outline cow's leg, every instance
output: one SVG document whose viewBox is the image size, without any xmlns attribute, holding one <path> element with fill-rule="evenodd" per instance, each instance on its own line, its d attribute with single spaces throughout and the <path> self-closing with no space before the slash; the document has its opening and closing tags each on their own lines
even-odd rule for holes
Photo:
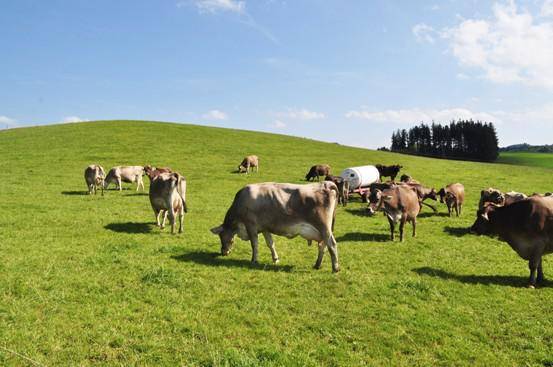
<svg viewBox="0 0 553 367">
<path fill-rule="evenodd" d="M 416 218 L 414 218 L 412 219 L 413 233 L 413 237 L 416 237 Z"/>
<path fill-rule="evenodd" d="M 332 232 L 328 231 L 328 232 L 325 237 L 325 241 L 328 248 L 329 253 L 331 257 L 332 265 L 333 272 L 339 272 L 340 268 L 338 258 L 338 253 L 337 244 Z"/>
<path fill-rule="evenodd" d="M 254 265 L 258 263 L 258 235 L 257 231 L 254 227 L 254 226 L 249 225 L 251 226 L 246 225 L 246 230 L 251 243 L 252 251 L 252 257 L 251 261 Z"/>
<path fill-rule="evenodd" d="M 400 242 L 403 242 L 404 226 L 406 222 L 406 217 L 405 213 L 404 213 L 401 218 L 400 223 L 399 229 L 400 235 Z"/>
<path fill-rule="evenodd" d="M 544 276 L 542 266 L 542 260 L 541 257 L 537 268 L 537 277 L 536 281 L 538 284 L 543 282 L 544 280 Z"/>
<path fill-rule="evenodd" d="M 179 217 L 179 228 L 178 232 L 181 233 L 183 232 L 183 225 L 184 213 L 184 209 L 185 208 L 181 207 L 178 213 Z"/>
<path fill-rule="evenodd" d="M 175 212 L 173 207 L 170 207 L 166 212 L 169 218 L 169 221 L 171 225 L 171 233 L 174 234 L 175 232 Z"/>
<path fill-rule="evenodd" d="M 455 203 L 455 206 L 454 207 L 456 215 L 456 217 L 459 217 L 459 205 L 456 201 Z"/>
<path fill-rule="evenodd" d="M 273 263 L 277 264 L 279 261 L 278 255 L 275 248 L 273 239 L 271 233 L 267 232 L 263 232 L 263 235 L 265 239 L 266 243 L 269 248 L 270 249 L 273 262 Z"/>
<path fill-rule="evenodd" d="M 122 182 L 120 177 L 118 177 L 117 180 L 118 187 L 119 191 L 122 191 Z"/>
<path fill-rule="evenodd" d="M 157 226 L 161 228 L 160 219 L 160 215 L 162 212 L 162 210 L 160 210 L 154 209 L 155 219 L 156 217 L 156 222 Z"/>
<path fill-rule="evenodd" d="M 255 165 L 256 173 L 258 173 L 259 169 L 259 163 L 256 167 Z"/>
<path fill-rule="evenodd" d="M 391 241 L 395 241 L 394 240 L 395 224 L 393 220 L 392 219 L 388 217 L 388 219 L 390 227 L 390 231 Z"/>
<path fill-rule="evenodd" d="M 324 255 L 325 250 L 327 246 L 324 242 L 320 241 L 322 242 L 318 242 L 318 256 L 316 262 L 313 267 L 315 268 L 313 269 L 320 269 Z"/>
<path fill-rule="evenodd" d="M 452 207 L 451 209 L 451 204 L 448 203 L 446 204 L 448 209 L 448 213 L 449 217 L 451 217 Z"/>
<path fill-rule="evenodd" d="M 168 210 L 161 210 L 161 211 L 163 214 L 163 218 L 162 223 L 160 227 L 162 229 L 166 228 L 165 227 L 165 223 L 167 219 L 168 214 Z"/>
<path fill-rule="evenodd" d="M 458 204 L 458 209 L 459 217 L 461 215 L 462 211 L 462 204 Z"/>
</svg>

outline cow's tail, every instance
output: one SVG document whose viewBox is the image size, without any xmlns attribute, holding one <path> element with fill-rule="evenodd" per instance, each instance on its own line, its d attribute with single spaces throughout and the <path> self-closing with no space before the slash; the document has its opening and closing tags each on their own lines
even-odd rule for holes
<svg viewBox="0 0 553 367">
<path fill-rule="evenodd" d="M 339 192 L 338 188 L 336 184 L 330 181 L 326 182 L 328 190 L 336 192 L 335 193 L 335 199 L 333 205 L 332 219 L 331 230 L 334 231 L 335 221 L 338 204 L 339 196 Z"/>
<path fill-rule="evenodd" d="M 177 176 L 176 190 L 182 200 L 183 210 L 186 214 L 188 211 L 185 198 L 186 196 L 186 181 L 185 177 L 177 173 L 174 174 Z"/>
</svg>

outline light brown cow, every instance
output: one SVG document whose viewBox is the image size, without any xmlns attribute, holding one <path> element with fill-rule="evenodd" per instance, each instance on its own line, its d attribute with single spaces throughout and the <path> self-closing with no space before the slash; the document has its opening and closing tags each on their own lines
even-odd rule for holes
<svg viewBox="0 0 553 367">
<path fill-rule="evenodd" d="M 406 222 L 411 222 L 413 227 L 413 237 L 416 237 L 416 219 L 421 207 L 415 189 L 402 185 L 396 185 L 384 190 L 375 189 L 369 196 L 369 208 L 368 206 L 369 215 L 374 215 L 377 211 L 382 210 L 389 221 L 391 240 L 394 240 L 395 225 L 399 222 L 400 241 L 403 241 L 404 226 Z"/>
<path fill-rule="evenodd" d="M 338 273 L 339 269 L 337 245 L 333 233 L 333 226 L 336 212 L 338 189 L 334 183 L 327 181 L 320 183 L 302 185 L 283 183 L 264 183 L 248 185 L 238 191 L 232 204 L 226 214 L 223 224 L 210 230 L 219 236 L 221 244 L 221 254 L 226 257 L 232 249 L 235 235 L 244 240 L 250 240 L 252 248 L 252 263 L 258 263 L 258 234 L 262 233 L 271 252 L 273 262 L 277 263 L 279 259 L 274 244 L 272 234 L 293 238 L 299 235 L 308 241 L 315 241 L 319 243 L 318 257 L 314 267 L 320 268 L 325 249 L 328 248 L 331 257 L 333 271 Z"/>
<path fill-rule="evenodd" d="M 179 215 L 179 233 L 182 232 L 184 213 L 187 213 L 186 196 L 186 181 L 183 176 L 176 172 L 174 173 L 162 173 L 155 177 L 151 182 L 149 190 L 149 197 L 152 208 L 155 214 L 157 224 L 162 230 L 165 225 L 165 221 L 168 215 L 171 226 L 171 232 L 175 233 L 175 216 Z M 160 218 L 163 214 L 163 220 L 160 224 Z"/>
<path fill-rule="evenodd" d="M 144 170 L 147 177 L 149 178 L 150 182 L 162 173 L 171 173 L 173 172 L 171 168 L 167 167 L 153 167 L 149 165 L 145 165 L 147 166 L 144 166 Z"/>
<path fill-rule="evenodd" d="M 440 202 L 443 203 L 445 202 L 447 206 L 449 215 L 451 218 L 452 208 L 455 209 L 456 215 L 458 218 L 461 214 L 462 210 L 463 203 L 464 205 L 465 193 L 464 186 L 459 183 L 453 183 L 455 184 L 450 184 L 443 188 L 438 191 L 438 195 L 440 196 Z"/>
<path fill-rule="evenodd" d="M 102 195 L 103 195 L 103 188 L 105 176 L 105 172 L 102 166 L 98 165 L 90 165 L 85 169 L 84 176 L 85 180 L 88 190 L 88 194 L 96 194 L 98 186 L 99 188 L 100 186 Z"/>
<path fill-rule="evenodd" d="M 506 241 L 520 257 L 528 261 L 530 270 L 529 287 L 534 288 L 537 283 L 543 282 L 542 255 L 553 252 L 553 197 L 532 196 L 532 197 L 501 207 L 490 204 L 479 210 L 475 222 L 471 228 L 471 232 L 479 234 L 497 234 L 502 239 Z"/>
<path fill-rule="evenodd" d="M 256 172 L 258 172 L 259 166 L 259 158 L 255 155 L 248 155 L 250 156 L 246 156 L 238 167 L 238 172 L 240 173 L 245 171 L 246 174 L 248 174 L 251 168 L 252 173 L 253 172 L 254 167 Z"/>
<path fill-rule="evenodd" d="M 105 181 L 104 188 L 107 189 L 110 183 L 115 182 L 117 189 L 122 190 L 121 182 L 128 182 L 130 183 L 137 182 L 137 187 L 136 192 L 141 186 L 144 191 L 144 186 L 142 178 L 144 174 L 144 166 L 117 166 L 112 168 L 111 168 L 106 177 Z"/>
</svg>

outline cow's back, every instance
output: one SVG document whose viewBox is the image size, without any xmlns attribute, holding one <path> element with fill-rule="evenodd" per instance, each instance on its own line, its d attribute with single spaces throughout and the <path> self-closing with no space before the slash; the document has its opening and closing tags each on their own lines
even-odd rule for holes
<svg viewBox="0 0 553 367">
<path fill-rule="evenodd" d="M 450 193 L 454 194 L 457 200 L 460 204 L 464 203 L 465 193 L 464 187 L 462 184 L 458 183 L 454 183 L 447 186 L 446 191 L 450 192 Z"/>
</svg>

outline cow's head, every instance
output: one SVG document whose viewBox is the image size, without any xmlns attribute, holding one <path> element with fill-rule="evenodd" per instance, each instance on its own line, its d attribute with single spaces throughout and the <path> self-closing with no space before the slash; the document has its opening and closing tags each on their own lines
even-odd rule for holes
<svg viewBox="0 0 553 367">
<path fill-rule="evenodd" d="M 368 202 L 369 204 L 367 209 L 369 216 L 373 216 L 380 208 L 382 204 L 382 202 L 391 199 L 391 196 L 389 196 L 383 195 L 382 191 L 378 189 L 372 190 L 368 197 Z"/>
<path fill-rule="evenodd" d="M 232 230 L 227 229 L 222 225 L 212 228 L 211 232 L 219 236 L 221 244 L 221 256 L 227 256 L 232 250 L 234 242 L 234 238 L 235 234 Z"/>
<path fill-rule="evenodd" d="M 429 198 L 436 201 L 437 200 L 437 196 L 438 194 L 434 188 L 431 188 L 430 192 L 427 194 L 427 198 Z"/>
<path fill-rule="evenodd" d="M 475 234 L 482 235 L 489 234 L 491 231 L 491 226 L 489 218 L 490 213 L 492 213 L 495 209 L 495 205 L 490 204 L 481 209 L 477 210 L 477 216 L 476 220 L 470 229 L 470 232 Z"/>
<path fill-rule="evenodd" d="M 492 203 L 500 205 L 503 205 L 505 201 L 505 195 L 500 191 L 496 189 L 490 188 L 486 189 L 488 190 L 482 190 L 481 193 L 481 202 L 484 203 L 489 202 L 487 203 Z"/>
</svg>

